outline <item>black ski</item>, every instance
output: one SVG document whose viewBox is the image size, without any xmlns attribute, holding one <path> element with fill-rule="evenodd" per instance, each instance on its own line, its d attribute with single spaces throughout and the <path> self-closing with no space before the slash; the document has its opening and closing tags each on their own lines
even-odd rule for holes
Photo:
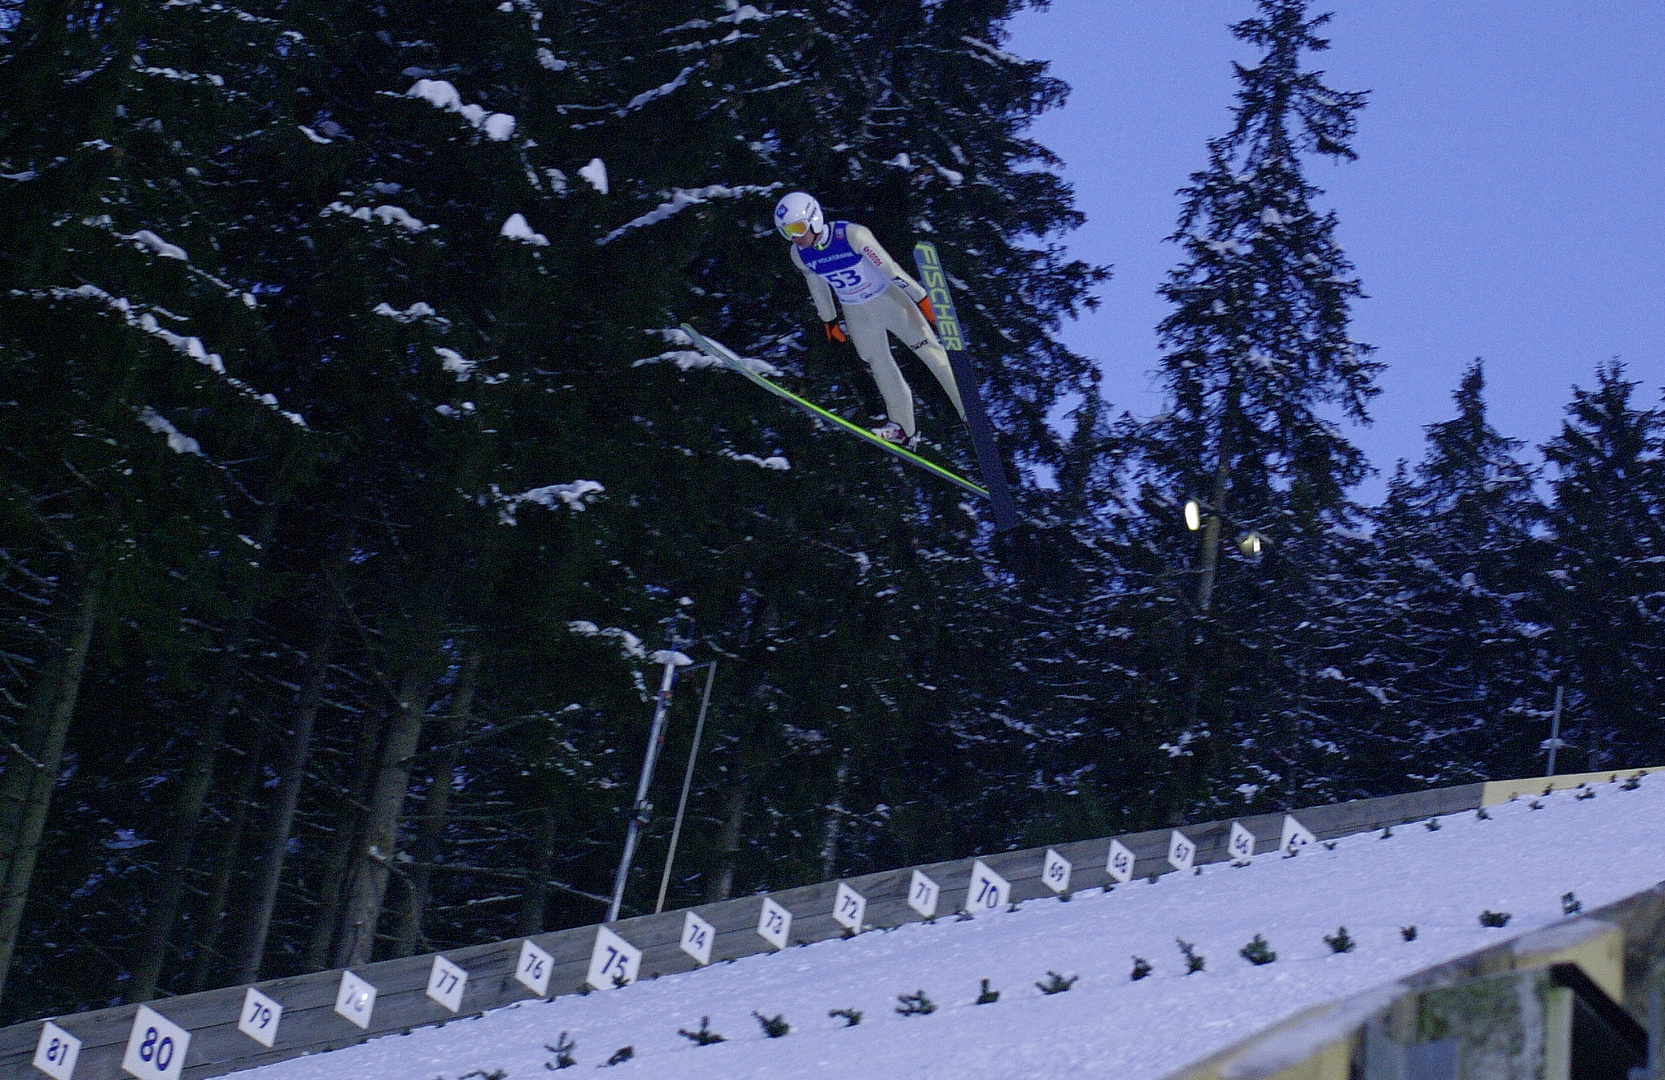
<svg viewBox="0 0 1665 1080">
<path fill-rule="evenodd" d="M 981 401 L 979 386 L 969 358 L 966 354 L 963 330 L 958 321 L 946 274 L 934 245 L 928 242 L 916 243 L 914 254 L 922 285 L 927 291 L 936 316 L 938 336 L 947 352 L 966 415 L 967 426 L 991 502 L 996 531 L 1002 532 L 1015 528 L 1020 522 L 998 451 L 994 430 Z"/>
</svg>

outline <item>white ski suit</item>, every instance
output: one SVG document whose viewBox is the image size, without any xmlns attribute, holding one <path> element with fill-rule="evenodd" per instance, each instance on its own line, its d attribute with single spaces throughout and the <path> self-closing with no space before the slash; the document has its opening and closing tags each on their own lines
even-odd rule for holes
<svg viewBox="0 0 1665 1080">
<path fill-rule="evenodd" d="M 850 337 L 859 355 L 868 365 L 884 399 L 889 419 L 899 424 L 910 438 L 916 431 L 913 395 L 892 355 L 888 334 L 894 334 L 926 364 L 948 395 L 963 420 L 964 411 L 946 351 L 917 304 L 928 292 L 896 264 L 866 227 L 851 222 L 835 221 L 827 227 L 825 238 L 804 248 L 792 246 L 792 261 L 804 275 L 821 320 L 828 323 L 836 321 L 841 304 Z"/>
</svg>

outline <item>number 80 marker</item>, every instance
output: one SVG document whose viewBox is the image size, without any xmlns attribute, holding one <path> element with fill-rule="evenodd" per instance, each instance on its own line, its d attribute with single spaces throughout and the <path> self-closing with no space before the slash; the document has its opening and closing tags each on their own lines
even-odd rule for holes
<svg viewBox="0 0 1665 1080">
<path fill-rule="evenodd" d="M 135 1017 L 122 1065 L 125 1071 L 141 1080 L 179 1080 L 191 1038 L 190 1033 L 146 1006 L 140 1006 Z"/>
</svg>

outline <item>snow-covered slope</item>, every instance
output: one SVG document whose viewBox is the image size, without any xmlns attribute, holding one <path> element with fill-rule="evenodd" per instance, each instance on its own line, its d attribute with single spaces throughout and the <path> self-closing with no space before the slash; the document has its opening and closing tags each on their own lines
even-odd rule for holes
<svg viewBox="0 0 1665 1080">
<path fill-rule="evenodd" d="M 1494 806 L 1485 820 L 1472 813 L 1444 819 L 1436 831 L 1420 824 L 1345 838 L 1288 859 L 1272 852 L 1241 868 L 1222 864 L 1062 900 L 1038 900 L 972 920 L 944 919 L 795 948 L 600 993 L 525 1003 L 481 1017 L 244 1073 L 262 1080 L 453 1080 L 477 1070 L 519 1080 L 548 1074 L 549 1046 L 569 1032 L 578 1068 L 594 1068 L 628 1045 L 635 1056 L 613 1067 L 608 1080 L 659 1076 L 680 1080 L 965 1078 L 1114 1076 L 1121 1080 L 1162 1077 L 1303 1008 L 1368 988 L 1563 918 L 1562 895 L 1572 892 L 1588 911 L 1665 880 L 1665 776 L 1653 776 L 1631 791 L 1607 783 L 1590 799 L 1566 792 Z M 1274 963 L 1252 966 L 1238 951 L 1258 933 L 1278 955 Z M 898 1015 L 898 995 L 922 991 L 937 1007 L 929 1015 Z M 677 1032 L 698 1029 L 703 1018 L 728 1041 L 700 1047 Z M 1035 985 L 1051 973 L 1080 977 L 1067 992 L 1045 995 Z M 1351 953 L 1333 953 L 1323 939 L 1344 924 L 1357 945 Z M 1193 943 L 1207 968 L 1189 976 L 1175 939 Z M 753 1011 L 791 1024 L 784 1038 L 766 1038 Z M 1482 910 L 1510 914 L 1505 929 L 1482 927 Z M 974 1005 L 984 977 L 1001 996 L 993 1004 Z M 1151 976 L 1130 980 L 1135 956 L 1149 960 Z M 837 1008 L 861 1012 L 857 1027 L 827 1014 Z"/>
</svg>

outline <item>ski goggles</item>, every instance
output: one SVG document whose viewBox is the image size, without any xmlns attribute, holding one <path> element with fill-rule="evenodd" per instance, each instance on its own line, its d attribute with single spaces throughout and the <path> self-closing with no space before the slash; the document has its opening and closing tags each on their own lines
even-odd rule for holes
<svg viewBox="0 0 1665 1080">
<path fill-rule="evenodd" d="M 782 224 L 778 229 L 787 239 L 795 239 L 809 233 L 809 225 L 807 221 L 795 221 Z"/>
</svg>

